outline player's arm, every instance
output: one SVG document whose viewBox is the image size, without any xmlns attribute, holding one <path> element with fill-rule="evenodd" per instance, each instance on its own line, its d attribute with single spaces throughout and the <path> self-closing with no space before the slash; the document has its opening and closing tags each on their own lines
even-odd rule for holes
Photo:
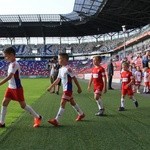
<svg viewBox="0 0 150 150">
<path fill-rule="evenodd" d="M 133 76 L 129 77 L 131 78 L 131 80 L 127 85 L 129 88 L 133 83 L 134 85 L 134 82 L 135 78 Z"/>
<path fill-rule="evenodd" d="M 91 85 L 93 81 L 93 79 L 92 74 L 88 84 L 88 89 L 87 87 L 88 91 L 90 91 Z"/>
<path fill-rule="evenodd" d="M 2 80 L 0 82 L 0 86 L 7 82 L 8 81 L 12 78 L 14 74 L 12 73 L 9 74 L 9 75 Z"/>
<path fill-rule="evenodd" d="M 73 77 L 72 78 L 78 89 L 77 92 L 80 93 L 82 92 L 82 90 L 78 81 L 76 77 L 75 76 Z"/>
<path fill-rule="evenodd" d="M 107 79 L 105 74 L 102 78 L 103 80 L 104 85 L 103 92 L 106 93 L 107 91 Z"/>
<path fill-rule="evenodd" d="M 104 84 L 103 91 L 105 94 L 107 91 L 107 80 L 105 70 L 103 67 L 102 72 L 102 79 Z"/>
<path fill-rule="evenodd" d="M 60 82 L 60 78 L 57 78 L 47 89 L 47 91 L 51 91 L 52 88 Z"/>
</svg>

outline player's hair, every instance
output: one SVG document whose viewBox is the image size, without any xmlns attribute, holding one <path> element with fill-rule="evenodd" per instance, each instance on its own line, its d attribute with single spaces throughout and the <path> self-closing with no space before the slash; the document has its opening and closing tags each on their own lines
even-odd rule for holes
<svg viewBox="0 0 150 150">
<path fill-rule="evenodd" d="M 129 63 L 127 62 L 123 62 L 122 65 L 125 66 L 129 67 Z"/>
<path fill-rule="evenodd" d="M 64 58 L 68 61 L 69 59 L 69 57 L 67 53 L 61 53 L 58 55 Z"/>
<path fill-rule="evenodd" d="M 100 57 L 102 56 L 96 55 L 92 57 L 96 59 L 98 59 L 101 63 L 102 58 Z"/>
<path fill-rule="evenodd" d="M 5 51 L 2 51 L 6 54 L 11 54 L 16 55 L 16 52 L 14 48 L 13 47 L 9 47 L 3 50 Z"/>
</svg>

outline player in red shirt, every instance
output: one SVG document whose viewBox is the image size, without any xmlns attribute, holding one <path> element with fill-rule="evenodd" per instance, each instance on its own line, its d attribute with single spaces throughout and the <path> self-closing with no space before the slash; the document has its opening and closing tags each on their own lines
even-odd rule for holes
<svg viewBox="0 0 150 150">
<path fill-rule="evenodd" d="M 95 99 L 99 109 L 98 113 L 94 114 L 97 116 L 103 116 L 104 112 L 103 102 L 102 101 L 101 96 L 104 91 L 105 94 L 107 90 L 106 90 L 107 88 L 106 87 L 107 83 L 106 85 L 107 81 L 106 76 L 104 68 L 100 65 L 101 61 L 101 57 L 99 56 L 94 56 L 93 58 L 93 62 L 94 68 L 92 70 L 91 78 L 88 85 L 88 89 L 89 91 L 92 83 L 93 81 L 94 93 L 94 99 Z"/>
<path fill-rule="evenodd" d="M 132 74 L 133 73 L 129 71 L 129 64 L 126 62 L 125 61 L 122 65 L 122 69 L 123 69 L 121 73 L 121 83 L 122 81 L 121 92 L 122 96 L 121 97 L 121 105 L 118 110 L 120 111 L 124 111 L 125 110 L 124 106 L 125 108 L 124 103 L 125 99 L 124 99 L 127 94 L 128 94 L 129 98 L 132 99 L 136 107 L 138 107 L 138 103 L 136 99 L 134 98 L 133 93 L 132 86 L 134 82 L 134 78 Z"/>
</svg>

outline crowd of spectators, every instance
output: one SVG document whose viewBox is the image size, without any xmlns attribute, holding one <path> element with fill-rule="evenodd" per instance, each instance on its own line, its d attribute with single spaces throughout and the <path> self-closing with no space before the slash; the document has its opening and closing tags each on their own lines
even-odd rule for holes
<svg viewBox="0 0 150 150">
<path fill-rule="evenodd" d="M 46 60 L 39 61 L 31 60 L 20 60 L 22 61 L 18 61 L 21 67 L 21 76 L 32 76 L 47 77 L 49 76 L 49 72 L 47 68 L 47 65 L 48 61 Z M 6 69 L 8 65 L 8 63 L 6 61 L 2 60 L 0 62 L 0 77 L 2 77 L 6 76 L 7 72 L 7 69 Z"/>
</svg>

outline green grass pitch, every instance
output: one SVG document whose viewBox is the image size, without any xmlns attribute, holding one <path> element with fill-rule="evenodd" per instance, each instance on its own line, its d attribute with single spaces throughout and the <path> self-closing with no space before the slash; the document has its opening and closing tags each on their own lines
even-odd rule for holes
<svg viewBox="0 0 150 150">
<path fill-rule="evenodd" d="M 75 119 L 77 115 L 76 113 L 69 104 L 67 104 L 65 112 L 60 121 L 62 126 L 58 127 L 54 127 L 47 122 L 47 120 L 56 116 L 59 106 L 62 91 L 59 95 L 47 93 L 46 89 L 49 84 L 49 79 L 23 79 L 22 81 L 24 88 L 27 105 L 28 103 L 44 117 L 40 128 L 32 128 L 33 122 L 33 118 L 26 112 L 22 110 L 16 102 L 11 102 L 8 108 L 8 112 L 6 118 L 6 129 L 0 129 L 0 149 L 3 150 L 62 150 L 60 149 L 66 150 L 134 150 L 132 149 L 141 150 L 148 150 L 150 145 L 150 97 L 141 95 L 135 95 L 139 102 L 139 108 L 135 108 L 131 100 L 127 98 L 125 103 L 127 111 L 122 112 L 118 112 L 118 107 L 120 104 L 120 91 L 118 90 L 109 91 L 103 96 L 103 100 L 105 108 L 105 112 L 106 116 L 98 117 L 94 115 L 98 109 L 96 104 L 93 98 L 93 92 L 87 92 L 87 83 L 80 81 L 83 91 L 81 94 L 77 94 L 75 86 L 74 89 L 74 97 L 78 103 L 85 113 L 86 116 L 84 120 L 80 122 L 76 122 Z M 6 85 L 0 87 L 0 99 L 2 99 L 5 91 Z"/>
</svg>

